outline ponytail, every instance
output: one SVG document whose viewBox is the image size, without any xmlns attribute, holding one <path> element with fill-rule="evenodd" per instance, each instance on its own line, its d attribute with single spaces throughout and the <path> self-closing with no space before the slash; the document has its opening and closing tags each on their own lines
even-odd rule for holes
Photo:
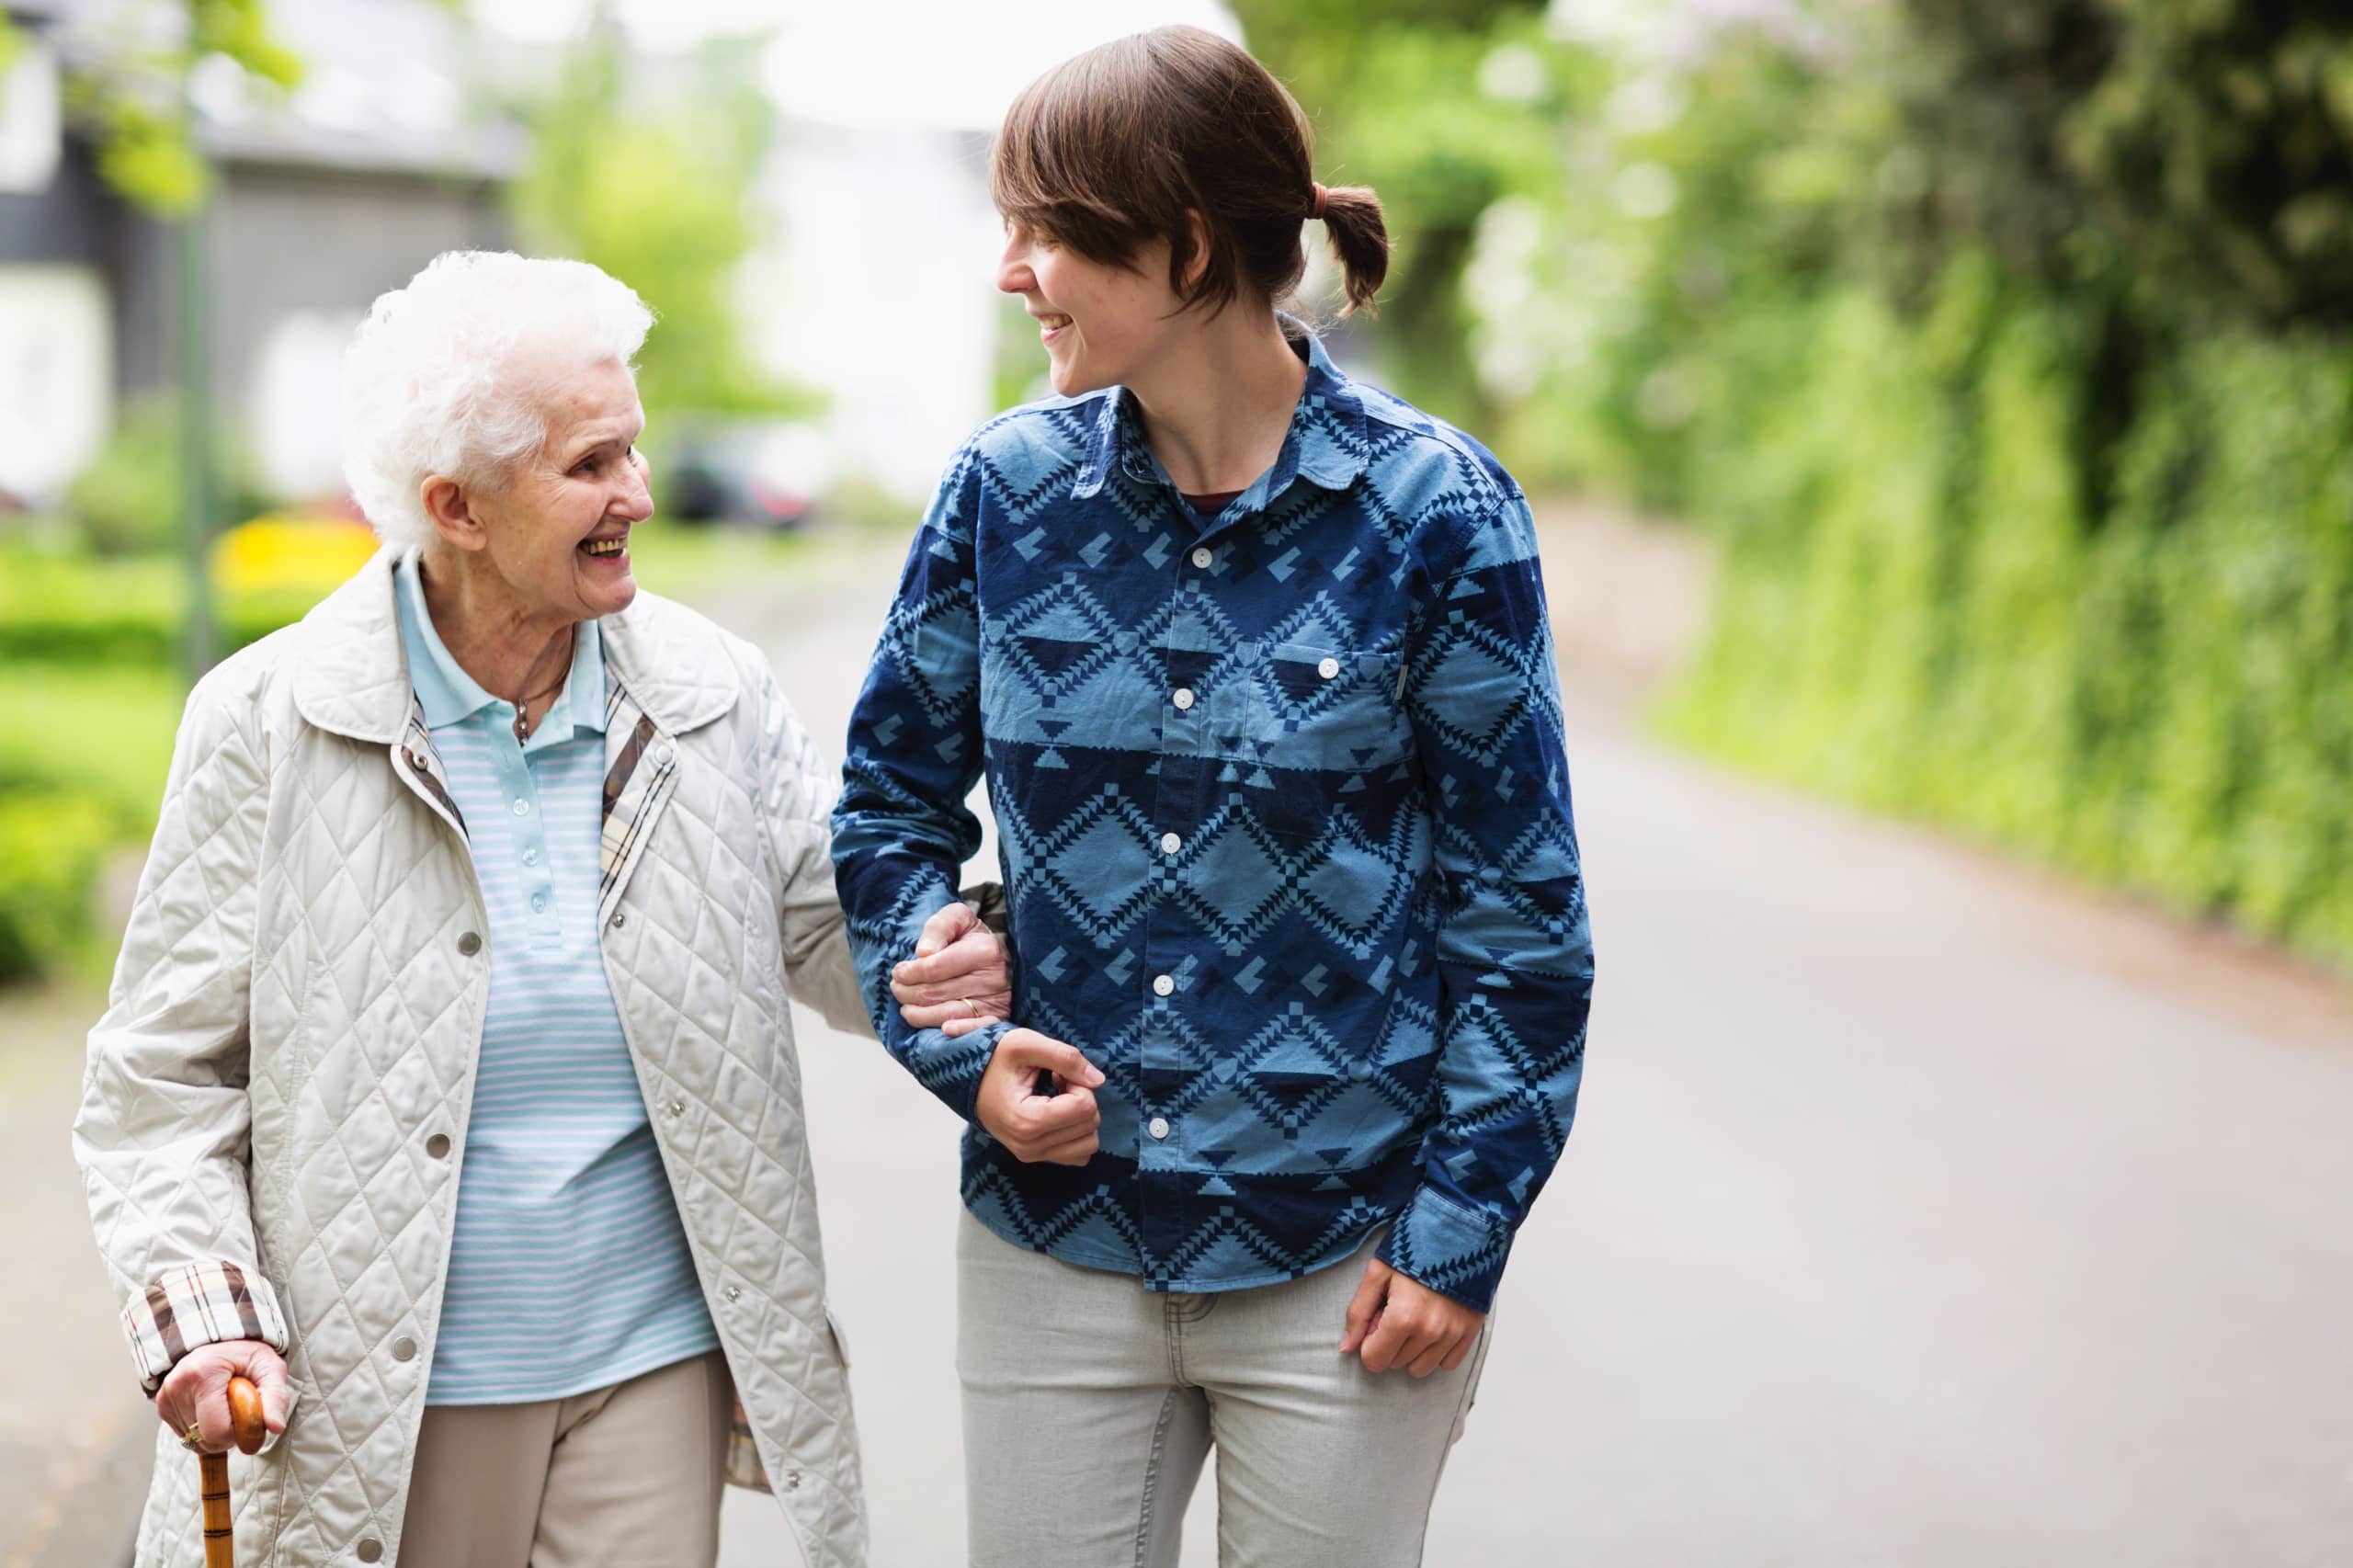
<svg viewBox="0 0 2353 1568">
<path fill-rule="evenodd" d="M 1391 250 L 1381 204 L 1375 191 L 1368 187 L 1316 187 L 1328 242 L 1342 271 L 1347 301 L 1341 313 L 1346 315 L 1358 311 L 1377 314 L 1376 294 L 1387 277 Z"/>
</svg>

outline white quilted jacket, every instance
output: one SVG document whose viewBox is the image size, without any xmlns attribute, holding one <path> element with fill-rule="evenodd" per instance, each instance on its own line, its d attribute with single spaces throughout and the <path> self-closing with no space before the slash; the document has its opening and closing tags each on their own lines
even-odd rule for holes
<svg viewBox="0 0 2353 1568">
<path fill-rule="evenodd" d="M 283 1317 L 297 1403 L 283 1439 L 231 1465 L 240 1566 L 394 1565 L 438 1314 L 489 972 L 488 926 L 464 836 L 406 675 L 386 552 L 308 616 L 221 665 L 191 696 L 106 1016 L 93 1032 L 75 1143 L 100 1244 L 150 1386 L 176 1353 Z M 615 709 L 608 727 L 602 914 L 605 965 L 695 1260 L 763 1464 L 810 1568 L 862 1565 L 867 1540 L 846 1357 L 829 1315 L 789 994 L 846 1028 L 870 1028 L 843 934 L 827 847 L 832 784 L 758 653 L 690 611 L 646 595 L 601 624 Z M 156 1474 L 138 1543 L 140 1568 L 201 1562 L 196 1461 L 158 1427 Z M 221 1280 L 224 1262 L 251 1279 L 244 1310 L 207 1313 L 190 1281 Z"/>
</svg>

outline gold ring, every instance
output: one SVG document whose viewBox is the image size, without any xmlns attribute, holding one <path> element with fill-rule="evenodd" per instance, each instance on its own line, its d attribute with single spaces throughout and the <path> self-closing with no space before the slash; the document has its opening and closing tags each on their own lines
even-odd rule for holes
<svg viewBox="0 0 2353 1568">
<path fill-rule="evenodd" d="M 183 1435 L 181 1439 L 183 1447 L 192 1451 L 198 1450 L 201 1440 L 201 1433 L 200 1423 L 191 1423 Z"/>
<path fill-rule="evenodd" d="M 977 1019 L 983 1017 L 982 1010 L 968 997 L 959 998 L 969 1010 L 972 1018 Z"/>
</svg>

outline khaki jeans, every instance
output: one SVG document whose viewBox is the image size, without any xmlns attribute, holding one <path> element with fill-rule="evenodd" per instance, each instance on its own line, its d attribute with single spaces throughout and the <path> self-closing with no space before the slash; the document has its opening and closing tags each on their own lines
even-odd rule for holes
<svg viewBox="0 0 2353 1568">
<path fill-rule="evenodd" d="M 971 1563 L 983 1568 L 1174 1568 L 1188 1501 L 1211 1448 L 1217 1449 L 1219 1562 L 1225 1568 L 1409 1568 L 1420 1562 L 1432 1500 L 1449 1449 L 1463 1429 L 1492 1333 L 1493 1316 L 1461 1367 L 1417 1381 L 1400 1369 L 1376 1375 L 1337 1350 L 1347 1307 L 1379 1237 L 1347 1259 L 1294 1281 L 1213 1294 L 1148 1293 L 1132 1276 L 1080 1267 L 1006 1243 L 966 1213 L 959 1235 L 959 1366 L 963 1399 Z"/>
<path fill-rule="evenodd" d="M 716 1560 L 720 1506 L 734 1389 L 722 1352 L 714 1351 L 605 1389 L 563 1400 L 508 1405 L 428 1406 L 424 1415 L 398 1556 L 402 1568 L 710 1568 Z"/>
</svg>

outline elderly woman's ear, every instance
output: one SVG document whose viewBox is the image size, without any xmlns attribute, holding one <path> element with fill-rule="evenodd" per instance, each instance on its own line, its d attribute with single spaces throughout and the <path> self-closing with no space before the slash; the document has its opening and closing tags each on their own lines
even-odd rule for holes
<svg viewBox="0 0 2353 1568">
<path fill-rule="evenodd" d="M 460 549 L 477 550 L 487 541 L 483 522 L 474 509 L 462 485 L 455 479 L 438 475 L 427 478 L 420 487 L 419 497 L 421 506 L 437 536 L 443 541 Z"/>
</svg>

